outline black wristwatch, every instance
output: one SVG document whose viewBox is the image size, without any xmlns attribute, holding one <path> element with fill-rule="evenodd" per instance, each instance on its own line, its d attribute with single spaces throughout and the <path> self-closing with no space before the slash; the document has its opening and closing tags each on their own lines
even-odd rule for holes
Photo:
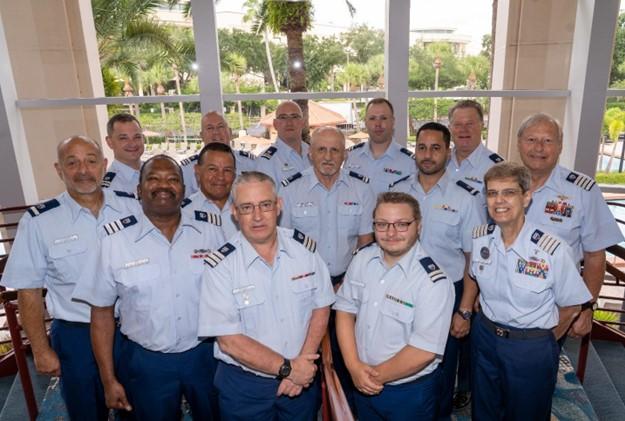
<svg viewBox="0 0 625 421">
<path fill-rule="evenodd" d="M 291 364 L 290 360 L 286 359 L 285 358 L 283 363 L 280 367 L 278 371 L 278 376 L 277 374 L 276 379 L 281 380 L 288 377 L 290 375 L 291 371 Z"/>
<path fill-rule="evenodd" d="M 472 312 L 467 310 L 460 310 L 460 309 L 456 312 L 465 320 L 470 320 L 472 315 Z"/>
<path fill-rule="evenodd" d="M 581 311 L 584 311 L 590 308 L 593 313 L 598 307 L 597 301 L 593 301 L 591 300 L 586 302 L 581 305 Z"/>
</svg>

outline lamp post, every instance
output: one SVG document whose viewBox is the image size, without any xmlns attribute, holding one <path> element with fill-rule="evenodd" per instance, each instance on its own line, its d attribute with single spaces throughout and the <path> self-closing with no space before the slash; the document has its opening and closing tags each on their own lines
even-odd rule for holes
<svg viewBox="0 0 625 421">
<path fill-rule="evenodd" d="M 436 56 L 433 63 L 433 66 L 435 70 L 435 75 L 434 90 L 437 91 L 438 89 L 439 77 L 440 69 L 442 65 L 442 61 L 440 57 Z M 436 121 L 437 119 L 437 107 L 438 99 L 436 96 L 434 99 L 434 105 L 433 120 Z"/>
</svg>

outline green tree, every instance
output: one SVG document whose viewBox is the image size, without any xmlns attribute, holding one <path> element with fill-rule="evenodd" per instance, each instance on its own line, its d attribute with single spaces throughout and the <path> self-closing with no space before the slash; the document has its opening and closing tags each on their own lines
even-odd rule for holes
<svg viewBox="0 0 625 421">
<path fill-rule="evenodd" d="M 625 57 L 625 13 L 621 13 L 618 17 L 613 53 L 612 66 L 610 76 L 610 86 L 612 86 L 618 82 L 625 79 Z"/>
<path fill-rule="evenodd" d="M 241 82 L 241 78 L 247 71 L 247 61 L 242 55 L 235 53 L 229 53 L 224 58 L 222 65 L 231 75 L 235 86 L 236 94 L 240 93 Z M 239 99 L 237 102 L 239 117 L 239 126 L 242 131 L 244 128 L 242 107 L 242 103 Z"/>
<path fill-rule="evenodd" d="M 320 91 L 328 89 L 328 77 L 334 67 L 344 63 L 346 59 L 344 49 L 341 43 L 335 37 L 330 37 L 304 36 L 304 48 L 306 52 L 305 59 L 305 63 L 307 82 L 307 87 L 312 90 Z"/>
<path fill-rule="evenodd" d="M 381 54 L 384 54 L 384 35 L 383 31 L 371 28 L 366 25 L 360 25 L 341 36 L 341 39 L 348 50 L 350 55 L 350 60 L 363 64 L 368 62 L 371 57 Z"/>
</svg>

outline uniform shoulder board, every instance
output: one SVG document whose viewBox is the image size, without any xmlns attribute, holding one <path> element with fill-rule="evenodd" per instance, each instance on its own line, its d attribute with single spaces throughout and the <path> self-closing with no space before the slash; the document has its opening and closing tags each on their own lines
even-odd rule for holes
<svg viewBox="0 0 625 421">
<path fill-rule="evenodd" d="M 479 194 L 479 190 L 473 187 L 461 180 L 457 180 L 456 184 L 468 192 L 472 195 L 475 196 Z"/>
<path fill-rule="evenodd" d="M 110 185 L 113 180 L 116 176 L 116 173 L 114 172 L 107 172 L 104 176 L 101 183 L 101 187 L 106 188 L 110 187 Z"/>
<path fill-rule="evenodd" d="M 306 235 L 300 231 L 296 229 L 294 229 L 293 235 L 293 239 L 302 244 L 306 248 L 310 251 L 314 253 L 316 250 L 316 241 Z"/>
<path fill-rule="evenodd" d="M 192 204 L 192 200 L 190 198 L 186 198 L 182 200 L 181 204 L 181 208 L 183 208 L 190 204 L 191 202 Z"/>
<path fill-rule="evenodd" d="M 213 213 L 210 213 L 202 211 L 196 210 L 195 213 L 195 218 L 197 221 L 201 221 L 210 223 L 217 226 L 221 226 L 222 225 L 221 216 Z"/>
<path fill-rule="evenodd" d="M 205 263 L 211 267 L 214 268 L 230 254 L 237 248 L 230 243 L 226 243 L 217 250 L 210 253 L 204 260 Z"/>
<path fill-rule="evenodd" d="M 432 282 L 436 282 L 443 279 L 446 279 L 446 276 L 436 263 L 429 257 L 420 258 L 420 262 L 426 272 L 430 278 Z"/>
<path fill-rule="evenodd" d="M 124 218 L 108 223 L 104 225 L 104 229 L 107 235 L 111 235 L 133 225 L 137 223 L 136 216 L 131 215 Z"/>
<path fill-rule="evenodd" d="M 412 159 L 416 158 L 415 157 L 414 153 L 412 152 L 408 149 L 404 147 L 402 147 L 399 151 L 408 156 Z"/>
<path fill-rule="evenodd" d="M 595 184 L 595 181 L 590 177 L 584 174 L 579 173 L 571 171 L 566 178 L 566 180 L 581 188 L 585 190 L 590 191 Z"/>
<path fill-rule="evenodd" d="M 29 214 L 33 217 L 35 217 L 47 211 L 60 206 L 60 202 L 56 199 L 51 199 L 51 200 L 32 206 L 28 210 Z"/>
<path fill-rule="evenodd" d="M 371 182 L 370 181 L 369 177 L 362 175 L 353 171 L 349 171 L 348 175 L 354 178 L 358 179 L 367 184 Z"/>
<path fill-rule="evenodd" d="M 357 144 L 356 144 L 347 149 L 351 152 L 351 151 L 356 150 L 360 148 L 364 147 L 366 142 L 362 142 Z"/>
<path fill-rule="evenodd" d="M 263 158 L 270 160 L 276 152 L 277 150 L 278 149 L 274 146 L 272 146 L 268 148 L 267 149 L 261 156 Z"/>
<path fill-rule="evenodd" d="M 256 156 L 246 151 L 240 150 L 238 152 L 239 155 L 252 160 L 256 159 Z"/>
<path fill-rule="evenodd" d="M 186 166 L 198 160 L 199 156 L 199 154 L 195 154 L 191 156 L 182 160 L 181 159 L 180 165 L 182 166 Z"/>
<path fill-rule="evenodd" d="M 500 155 L 496 153 L 491 153 L 493 154 L 489 155 L 489 159 L 493 161 L 495 163 L 499 163 L 505 160 L 504 159 L 504 158 L 500 156 Z"/>
<path fill-rule="evenodd" d="M 492 234 L 496 226 L 495 224 L 482 224 L 484 225 L 480 225 L 473 228 L 472 237 L 474 239 L 482 237 L 488 234 Z"/>
<path fill-rule="evenodd" d="M 135 194 L 131 192 L 119 191 L 115 190 L 114 192 L 116 196 L 128 198 L 137 199 L 136 195 Z"/>
<path fill-rule="evenodd" d="M 280 184 L 285 187 L 289 185 L 292 182 L 302 177 L 302 173 L 300 172 L 298 172 L 294 174 L 293 175 L 282 180 Z"/>
<path fill-rule="evenodd" d="M 352 255 L 356 255 L 358 253 L 362 250 L 369 247 L 374 244 L 375 244 L 375 241 L 372 241 L 356 249 L 352 252 Z"/>
<path fill-rule="evenodd" d="M 410 174 L 408 175 L 403 177 L 388 185 L 390 186 L 387 187 L 391 188 L 400 183 L 410 178 Z"/>
<path fill-rule="evenodd" d="M 561 242 L 555 238 L 550 235 L 545 233 L 537 228 L 531 235 L 531 241 L 536 244 L 543 250 L 549 254 L 553 255 L 557 248 L 560 246 Z"/>
</svg>

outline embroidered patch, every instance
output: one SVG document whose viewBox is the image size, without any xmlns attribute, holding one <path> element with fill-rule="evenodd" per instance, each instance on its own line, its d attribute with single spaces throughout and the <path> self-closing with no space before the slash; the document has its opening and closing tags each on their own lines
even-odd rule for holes
<svg viewBox="0 0 625 421">
<path fill-rule="evenodd" d="M 56 199 L 51 199 L 51 200 L 32 206 L 28 210 L 29 214 L 33 217 L 35 217 L 43 213 L 52 209 L 60 206 L 60 202 Z"/>
<path fill-rule="evenodd" d="M 293 239 L 294 239 L 303 245 L 304 245 L 305 248 L 314 253 L 316 250 L 316 242 L 312 239 L 300 231 L 296 229 L 294 229 L 293 235 Z"/>
<path fill-rule="evenodd" d="M 149 263 L 150 259 L 148 258 L 141 258 L 143 259 L 139 259 L 127 262 L 124 264 L 124 268 L 128 269 L 129 268 L 140 266 Z"/>
<path fill-rule="evenodd" d="M 208 257 L 212 251 L 213 250 L 207 249 L 194 249 L 192 255 L 191 253 L 191 258 L 194 259 L 203 259 L 208 258 Z"/>
<path fill-rule="evenodd" d="M 211 267 L 214 268 L 230 254 L 236 249 L 231 243 L 227 243 L 222 246 L 216 251 L 214 251 L 207 256 L 203 261 Z"/>
<path fill-rule="evenodd" d="M 115 221 L 114 221 L 104 225 L 104 229 L 107 235 L 111 235 L 133 225 L 137 223 L 136 217 L 132 215 L 129 216 Z"/>
<path fill-rule="evenodd" d="M 421 259 L 420 258 L 420 262 L 426 272 L 432 281 L 432 282 L 436 282 L 440 280 L 446 279 L 446 277 L 442 270 L 438 266 L 430 257 L 425 257 Z"/>
</svg>

